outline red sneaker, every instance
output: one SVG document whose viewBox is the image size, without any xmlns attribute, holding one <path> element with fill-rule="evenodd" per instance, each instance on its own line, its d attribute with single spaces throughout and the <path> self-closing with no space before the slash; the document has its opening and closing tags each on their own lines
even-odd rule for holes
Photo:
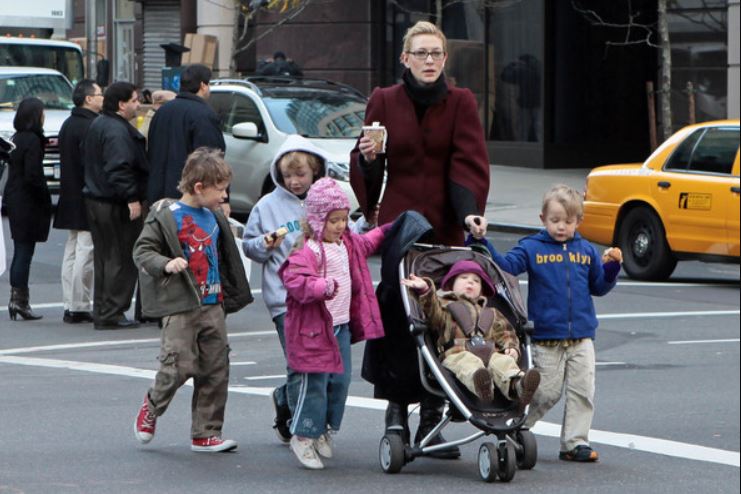
<svg viewBox="0 0 741 494">
<path fill-rule="evenodd" d="M 238 446 L 237 442 L 233 440 L 224 440 L 217 436 L 213 436 L 206 438 L 194 438 L 192 441 L 191 450 L 198 452 L 223 452 L 235 450 Z"/>
<path fill-rule="evenodd" d="M 154 438 L 157 417 L 149 411 L 148 400 L 146 396 L 135 420 L 135 435 L 138 441 L 144 444 L 148 443 Z"/>
</svg>

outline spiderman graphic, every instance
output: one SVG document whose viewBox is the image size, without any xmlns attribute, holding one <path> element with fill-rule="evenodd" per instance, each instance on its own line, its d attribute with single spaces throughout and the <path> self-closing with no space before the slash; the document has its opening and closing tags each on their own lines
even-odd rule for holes
<svg viewBox="0 0 741 494">
<path fill-rule="evenodd" d="M 220 279 L 218 279 L 217 260 L 213 239 L 216 228 L 211 233 L 207 232 L 196 223 L 192 216 L 185 214 L 182 218 L 181 227 L 178 233 L 178 237 L 183 248 L 191 270 L 195 278 L 201 298 L 205 301 L 211 296 L 215 296 L 215 301 L 221 301 Z"/>
</svg>

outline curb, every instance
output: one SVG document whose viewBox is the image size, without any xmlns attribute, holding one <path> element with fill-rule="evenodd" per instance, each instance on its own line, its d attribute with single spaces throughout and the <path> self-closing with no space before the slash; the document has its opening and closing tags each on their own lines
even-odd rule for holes
<svg viewBox="0 0 741 494">
<path fill-rule="evenodd" d="M 487 227 L 487 231 L 490 232 L 496 231 L 497 232 L 513 233 L 522 234 L 533 234 L 538 232 L 543 228 L 541 227 L 521 224 L 509 223 L 488 223 Z"/>
</svg>

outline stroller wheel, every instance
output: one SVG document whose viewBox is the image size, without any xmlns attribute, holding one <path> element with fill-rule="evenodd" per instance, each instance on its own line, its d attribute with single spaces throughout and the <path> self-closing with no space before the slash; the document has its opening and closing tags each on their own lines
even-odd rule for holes
<svg viewBox="0 0 741 494">
<path fill-rule="evenodd" d="M 480 477 L 486 482 L 492 482 L 496 479 L 497 473 L 497 447 L 493 444 L 488 442 L 482 444 L 479 449 L 478 458 L 478 466 Z"/>
<path fill-rule="evenodd" d="M 515 439 L 518 444 L 517 451 L 517 467 L 522 470 L 528 470 L 533 468 L 537 461 L 537 456 L 538 452 L 537 447 L 537 442 L 533 433 L 528 430 L 521 430 L 516 433 Z"/>
<path fill-rule="evenodd" d="M 508 439 L 504 444 L 500 443 L 500 446 L 497 448 L 498 458 L 497 474 L 502 482 L 510 482 L 514 477 L 516 470 L 516 451 L 514 446 Z"/>
<path fill-rule="evenodd" d="M 389 434 L 382 437 L 379 446 L 379 458 L 381 467 L 384 472 L 388 474 L 399 473 L 405 462 L 405 449 L 403 441 L 400 435 L 394 434 Z"/>
</svg>

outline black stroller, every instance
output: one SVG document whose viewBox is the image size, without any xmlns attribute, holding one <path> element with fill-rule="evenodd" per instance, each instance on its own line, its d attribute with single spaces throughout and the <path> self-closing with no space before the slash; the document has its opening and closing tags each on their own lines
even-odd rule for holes
<svg viewBox="0 0 741 494">
<path fill-rule="evenodd" d="M 405 464 L 421 456 L 472 442 L 485 435 L 496 435 L 496 442 L 484 442 L 479 448 L 478 467 L 481 478 L 488 483 L 498 478 L 505 483 L 511 481 L 517 469 L 532 469 L 537 462 L 537 443 L 532 432 L 523 427 L 528 407 L 522 411 L 517 403 L 510 401 L 497 390 L 493 401 L 485 404 L 461 384 L 450 371 L 442 366 L 437 354 L 434 334 L 427 328 L 424 316 L 416 301 L 404 286 L 401 293 L 410 331 L 416 343 L 422 384 L 431 393 L 445 398 L 448 403 L 447 412 L 435 428 L 415 446 L 405 445 L 401 435 L 390 433 L 384 435 L 379 445 L 379 460 L 384 473 L 398 473 Z M 527 318 L 518 283 L 514 277 L 500 270 L 488 255 L 469 248 L 444 247 L 415 243 L 399 264 L 399 278 L 406 278 L 411 273 L 432 278 L 438 284 L 453 263 L 460 260 L 472 260 L 478 263 L 487 271 L 498 293 L 488 303 L 505 315 L 515 329 L 521 345 L 520 368 L 527 369 L 532 366 L 529 336 L 526 331 Z M 430 446 L 430 441 L 451 422 L 467 421 L 478 430 L 467 437 Z"/>
</svg>

